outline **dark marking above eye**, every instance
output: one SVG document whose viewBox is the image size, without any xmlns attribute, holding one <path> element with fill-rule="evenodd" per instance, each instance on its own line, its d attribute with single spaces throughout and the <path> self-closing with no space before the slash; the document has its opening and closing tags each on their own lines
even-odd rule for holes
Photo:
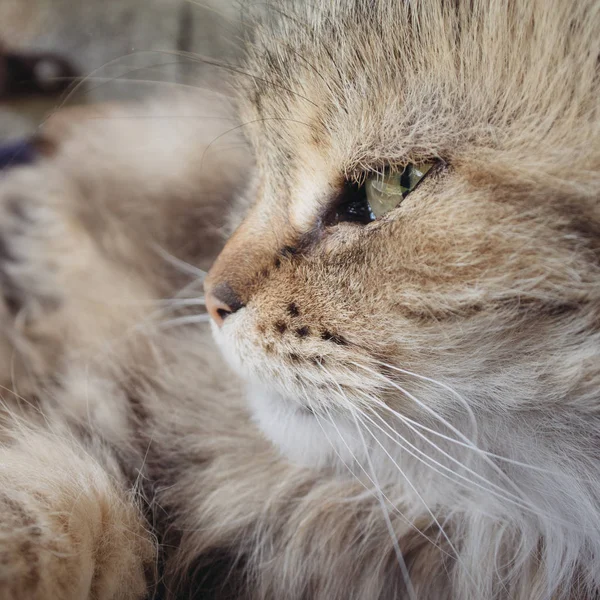
<svg viewBox="0 0 600 600">
<path fill-rule="evenodd" d="M 288 355 L 290 360 L 293 362 L 299 362 L 301 361 L 301 357 L 297 354 L 296 353 L 292 353 Z"/>
<path fill-rule="evenodd" d="M 292 317 L 296 317 L 300 315 L 300 311 L 297 305 L 293 302 L 292 302 L 288 304 L 287 311 Z"/>
<path fill-rule="evenodd" d="M 324 341 L 330 341 L 338 345 L 348 345 L 348 341 L 342 336 L 333 333 L 327 330 L 322 332 L 321 337 Z"/>
<path fill-rule="evenodd" d="M 297 336 L 302 338 L 307 337 L 310 333 L 310 328 L 306 326 L 302 326 L 304 327 L 296 328 L 295 332 Z"/>
<path fill-rule="evenodd" d="M 274 267 L 275 269 L 279 269 L 281 265 L 281 261 L 279 257 L 276 257 L 274 261 Z"/>
<path fill-rule="evenodd" d="M 287 327 L 286 323 L 282 321 L 279 321 L 275 323 L 275 329 L 281 334 L 285 333 L 287 329 Z"/>
</svg>

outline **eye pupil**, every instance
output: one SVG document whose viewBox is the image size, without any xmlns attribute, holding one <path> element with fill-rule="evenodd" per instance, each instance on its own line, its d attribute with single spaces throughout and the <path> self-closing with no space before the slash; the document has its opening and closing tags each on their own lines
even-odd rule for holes
<svg viewBox="0 0 600 600">
<path fill-rule="evenodd" d="M 372 211 L 367 198 L 366 186 L 358 184 L 354 182 L 346 181 L 336 207 L 333 223 L 346 222 L 352 222 L 365 224 L 375 220 L 376 218 Z"/>
<path fill-rule="evenodd" d="M 407 195 L 411 189 L 412 185 L 411 184 L 411 179 L 412 169 L 411 165 L 407 165 L 400 176 L 400 180 L 399 182 L 401 187 L 407 189 L 402 195 Z"/>
</svg>

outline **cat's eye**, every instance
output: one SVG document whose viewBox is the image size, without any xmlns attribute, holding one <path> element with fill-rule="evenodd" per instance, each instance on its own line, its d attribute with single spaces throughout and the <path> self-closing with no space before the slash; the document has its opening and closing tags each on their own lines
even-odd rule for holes
<svg viewBox="0 0 600 600">
<path fill-rule="evenodd" d="M 401 171 L 378 174 L 368 177 L 362 185 L 354 183 L 347 183 L 335 211 L 333 222 L 338 223 L 344 221 L 356 222 L 365 224 L 375 220 L 398 206 L 407 195 L 414 190 L 432 168 L 433 163 L 409 164 Z"/>
</svg>

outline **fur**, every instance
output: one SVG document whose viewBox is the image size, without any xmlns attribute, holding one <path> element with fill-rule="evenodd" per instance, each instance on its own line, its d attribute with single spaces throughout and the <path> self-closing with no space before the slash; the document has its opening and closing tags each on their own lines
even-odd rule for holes
<svg viewBox="0 0 600 600">
<path fill-rule="evenodd" d="M 15 170 L 2 178 L 3 384 L 7 387 L 4 455 L 12 491 L 0 539 L 0 557 L 27 509 L 47 540 L 59 529 L 52 519 L 74 495 L 73 478 L 47 469 L 48 456 L 80 473 L 81 502 L 108 503 L 101 536 L 73 510 L 74 543 L 85 566 L 55 570 L 51 548 L 28 538 L 0 569 L 0 597 L 139 598 L 145 594 L 225 598 L 582 600 L 600 595 L 600 261 L 598 73 L 599 8 L 594 1 L 406 2 L 360 0 L 317 4 L 272 4 L 253 30 L 244 67 L 233 70 L 241 127 L 231 123 L 228 97 L 184 97 L 132 109 L 106 108 L 92 118 L 71 113 L 50 123 L 43 143 L 52 153 L 35 167 Z M 362 181 L 370 172 L 435 159 L 440 165 L 399 207 L 367 226 L 326 222 L 346 180 Z M 229 238 L 205 282 L 207 296 L 226 284 L 240 307 L 211 332 L 229 366 L 216 353 L 200 304 L 201 268 Z M 140 542 L 122 544 L 124 527 Z M 16 452 L 28 468 L 14 470 Z M 97 548 L 114 548 L 105 561 Z"/>
</svg>

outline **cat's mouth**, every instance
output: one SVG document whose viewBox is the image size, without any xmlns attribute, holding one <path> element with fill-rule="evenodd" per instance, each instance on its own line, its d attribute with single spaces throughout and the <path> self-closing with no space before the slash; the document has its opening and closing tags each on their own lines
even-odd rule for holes
<svg viewBox="0 0 600 600">
<path fill-rule="evenodd" d="M 279 376 L 269 378 L 267 374 L 276 372 L 277 367 L 265 365 L 269 360 L 247 334 L 247 323 L 239 327 L 244 320 L 241 312 L 229 318 L 228 326 L 220 328 L 213 325 L 213 336 L 227 362 L 240 375 L 247 385 L 247 398 L 252 418 L 264 434 L 283 455 L 297 463 L 316 468 L 338 468 L 340 455 L 349 465 L 356 453 L 356 449 L 351 450 L 347 441 L 353 436 L 346 418 L 336 409 L 335 404 L 324 389 L 308 385 L 310 381 L 298 385 L 298 373 L 281 369 Z M 327 417 L 321 414 L 321 408 L 328 404 Z M 347 432 L 340 437 L 340 431 Z M 234 318 L 240 322 L 234 324 Z"/>
</svg>

